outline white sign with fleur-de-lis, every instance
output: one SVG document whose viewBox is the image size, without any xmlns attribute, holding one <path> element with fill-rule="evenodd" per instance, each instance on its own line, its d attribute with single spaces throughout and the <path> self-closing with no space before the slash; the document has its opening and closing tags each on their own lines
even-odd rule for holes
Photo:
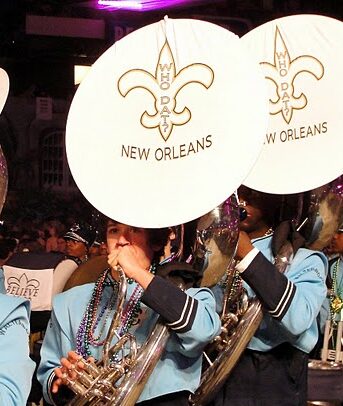
<svg viewBox="0 0 343 406">
<path fill-rule="evenodd" d="M 248 186 L 268 193 L 297 193 L 313 189 L 332 181 L 343 173 L 343 161 L 342 157 L 343 143 L 343 105 L 340 100 L 343 89 L 342 73 L 343 69 L 343 22 L 327 17 L 316 15 L 295 15 L 274 20 L 254 29 L 241 39 L 255 54 L 260 64 L 268 87 L 269 125 L 265 135 L 262 153 L 244 183 Z"/>
<path fill-rule="evenodd" d="M 184 223 L 206 213 L 224 201 L 242 182 L 260 152 L 268 119 L 265 85 L 258 63 L 252 58 L 237 36 L 222 27 L 198 20 L 174 20 L 166 19 L 136 31 L 117 42 L 100 57 L 81 84 L 73 100 L 67 121 L 66 144 L 68 161 L 75 181 L 87 199 L 100 211 L 123 223 L 144 227 L 161 227 Z"/>
<path fill-rule="evenodd" d="M 31 301 L 31 310 L 36 311 L 51 310 L 53 282 L 53 269 L 26 269 L 8 265 L 4 265 L 5 287 L 7 294 L 14 296 L 23 297 Z"/>
</svg>

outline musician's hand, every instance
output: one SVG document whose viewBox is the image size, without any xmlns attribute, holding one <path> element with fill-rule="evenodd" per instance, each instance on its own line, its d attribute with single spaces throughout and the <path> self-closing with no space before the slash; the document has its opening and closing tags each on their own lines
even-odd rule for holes
<svg viewBox="0 0 343 406">
<path fill-rule="evenodd" d="M 138 271 L 139 272 L 141 269 L 134 247 L 130 245 L 126 245 L 118 248 L 112 251 L 108 256 L 108 262 L 111 267 L 115 269 L 119 265 L 123 270 L 126 276 L 132 279 Z"/>
<path fill-rule="evenodd" d="M 76 380 L 77 376 L 76 370 L 81 372 L 84 368 L 84 363 L 80 361 L 80 355 L 73 351 L 69 351 L 67 357 L 61 358 L 61 366 L 54 370 L 56 377 L 52 385 L 52 393 L 57 393 L 61 385 L 65 385 L 67 383 L 67 379 Z M 94 357 L 89 357 L 86 362 L 94 362 Z"/>
<path fill-rule="evenodd" d="M 153 275 L 149 273 L 149 268 L 145 269 L 139 261 L 139 256 L 137 252 L 138 248 L 131 245 L 125 245 L 115 249 L 109 253 L 108 258 L 108 262 L 111 268 L 115 270 L 117 266 L 120 266 L 123 270 L 126 276 L 135 280 L 145 289 L 151 281 L 153 277 Z"/>
<path fill-rule="evenodd" d="M 235 258 L 239 260 L 242 260 L 254 247 L 251 242 L 251 240 L 247 233 L 243 231 L 240 231 L 239 236 L 237 247 L 236 255 Z"/>
</svg>

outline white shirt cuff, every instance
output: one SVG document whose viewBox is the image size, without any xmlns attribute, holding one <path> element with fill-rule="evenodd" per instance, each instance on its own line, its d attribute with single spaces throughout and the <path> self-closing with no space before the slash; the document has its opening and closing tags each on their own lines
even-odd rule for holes
<svg viewBox="0 0 343 406">
<path fill-rule="evenodd" d="M 240 273 L 244 272 L 256 256 L 260 251 L 255 247 L 236 265 L 236 268 L 239 272 Z"/>
</svg>

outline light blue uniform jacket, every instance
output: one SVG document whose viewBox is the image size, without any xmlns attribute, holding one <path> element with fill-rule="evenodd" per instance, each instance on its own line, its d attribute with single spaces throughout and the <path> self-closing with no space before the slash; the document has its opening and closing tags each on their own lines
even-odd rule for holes
<svg viewBox="0 0 343 406">
<path fill-rule="evenodd" d="M 29 357 L 29 347 L 28 343 L 29 333 L 29 302 L 21 298 L 6 296 L 0 293 L 0 406 L 25 406 L 31 387 L 31 382 L 35 366 L 34 362 Z"/>
<path fill-rule="evenodd" d="M 299 249 L 285 274 L 288 279 L 295 288 L 295 292 L 287 310 L 281 320 L 277 320 L 271 316 L 268 312 L 264 312 L 264 316 L 259 328 L 247 347 L 259 351 L 267 351 L 285 342 L 289 343 L 293 346 L 307 353 L 311 351 L 317 342 L 318 336 L 318 329 L 316 319 L 322 304 L 325 299 L 327 290 L 325 282 L 327 271 L 327 259 L 322 253 L 305 249 Z M 262 253 L 270 262 L 275 261 L 271 249 L 271 242 L 272 238 L 268 236 L 253 241 L 253 245 L 259 249 Z M 250 296 L 254 296 L 253 290 L 246 284 L 245 285 Z"/>
<path fill-rule="evenodd" d="M 191 330 L 185 333 L 176 334 L 172 331 L 165 351 L 148 381 L 138 401 L 150 399 L 170 393 L 185 390 L 193 392 L 198 386 L 201 374 L 202 348 L 220 332 L 220 320 L 215 311 L 215 301 L 211 292 L 207 288 L 191 289 L 187 290 L 187 294 L 195 298 L 198 302 L 198 309 Z M 45 399 L 51 403 L 50 390 L 52 373 L 54 368 L 60 366 L 60 358 L 65 356 L 71 350 L 75 350 L 77 331 L 94 287 L 93 283 L 77 287 L 55 296 L 51 320 L 45 336 L 41 352 L 41 362 L 38 372 L 38 378 L 42 385 Z M 142 313 L 138 325 L 130 329 L 130 333 L 134 333 L 139 344 L 144 343 L 153 325 L 156 313 L 142 303 Z M 91 355 L 100 360 L 102 347 L 91 347 Z M 103 300 L 107 300 L 112 291 L 112 287 L 106 287 L 103 294 Z M 127 299 L 130 296 L 136 284 L 128 285 Z"/>
<path fill-rule="evenodd" d="M 281 275 L 273 265 L 274 259 L 271 248 L 272 236 L 267 236 L 252 240 L 254 246 L 259 249 L 262 260 L 255 258 L 241 276 L 246 280 L 243 284 L 248 293 L 249 297 L 255 297 L 257 289 L 253 285 L 253 281 L 258 284 L 259 298 L 262 302 L 263 314 L 262 322 L 247 347 L 252 350 L 266 352 L 284 343 L 288 343 L 304 352 L 309 353 L 317 343 L 318 337 L 317 317 L 326 296 L 326 290 L 327 258 L 320 252 L 304 249 L 299 249 L 285 274 Z M 217 285 L 213 291 L 217 299 L 218 311 L 220 311 L 223 291 Z M 265 269 L 265 262 L 273 269 Z M 266 305 L 274 302 L 275 308 Z M 274 275 L 269 274 L 272 270 Z M 244 275 L 248 272 L 250 276 Z"/>
</svg>

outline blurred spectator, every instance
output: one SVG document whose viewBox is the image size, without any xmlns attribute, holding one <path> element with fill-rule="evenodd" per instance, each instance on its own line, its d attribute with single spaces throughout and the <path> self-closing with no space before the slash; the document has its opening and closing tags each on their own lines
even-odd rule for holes
<svg viewBox="0 0 343 406">
<path fill-rule="evenodd" d="M 92 246 L 95 240 L 96 236 L 96 230 L 89 224 L 84 222 L 80 222 L 73 225 L 64 236 L 64 238 L 66 241 L 66 251 L 67 255 L 71 257 L 79 264 L 88 260 L 89 252 L 90 247 Z"/>
<path fill-rule="evenodd" d="M 64 237 L 59 237 L 57 241 L 57 252 L 64 253 L 62 254 L 66 254 L 66 239 L 65 241 Z"/>
<path fill-rule="evenodd" d="M 343 225 L 342 223 L 340 227 L 334 235 L 330 245 L 331 247 L 331 251 L 335 253 L 336 253 L 337 256 L 342 256 L 343 254 Z"/>
<path fill-rule="evenodd" d="M 45 252 L 46 246 L 46 234 L 44 228 L 44 224 L 42 223 L 38 223 L 36 227 L 37 236 L 37 240 L 43 248 Z"/>
<path fill-rule="evenodd" d="M 28 233 L 21 237 L 20 240 L 18 247 L 18 252 L 41 252 L 45 251 L 43 246 L 42 246 L 38 240 L 38 233 L 35 231 L 30 232 L 32 233 Z"/>
<path fill-rule="evenodd" d="M 88 254 L 89 258 L 90 258 L 101 255 L 100 254 L 100 250 L 101 244 L 97 241 L 95 241 L 89 248 L 89 252 Z"/>
<path fill-rule="evenodd" d="M 58 241 L 61 236 L 62 238 L 65 229 L 64 225 L 58 220 L 57 219 L 55 220 L 51 220 L 47 222 L 46 227 L 49 236 L 46 241 L 46 252 L 59 252 L 59 245 Z"/>
<path fill-rule="evenodd" d="M 343 256 L 343 223 L 336 232 L 333 237 L 328 246 L 323 250 L 330 259 L 336 259 L 336 257 Z"/>
<path fill-rule="evenodd" d="M 107 246 L 105 242 L 101 242 L 100 244 L 99 251 L 99 255 L 106 255 L 106 257 L 108 253 L 107 252 Z"/>
<path fill-rule="evenodd" d="M 343 222 L 334 235 L 328 247 L 324 251 L 329 259 L 329 269 L 326 281 L 327 287 L 327 297 L 322 306 L 318 317 L 318 321 L 321 334 L 313 354 L 313 358 L 320 358 L 320 354 L 323 344 L 323 337 L 326 320 L 339 321 L 342 317 L 341 312 L 343 308 Z"/>
</svg>

